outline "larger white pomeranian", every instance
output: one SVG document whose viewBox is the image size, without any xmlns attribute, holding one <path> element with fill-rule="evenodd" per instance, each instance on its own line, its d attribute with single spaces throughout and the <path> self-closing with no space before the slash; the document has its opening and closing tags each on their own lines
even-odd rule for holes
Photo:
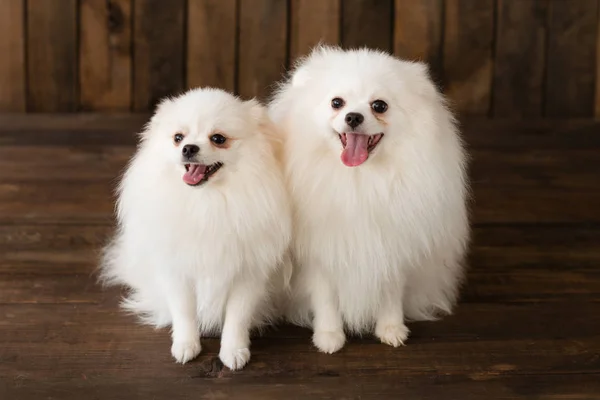
<svg viewBox="0 0 600 400">
<path fill-rule="evenodd" d="M 200 336 L 221 333 L 220 359 L 230 369 L 240 369 L 250 360 L 249 331 L 274 317 L 275 308 L 270 298 L 284 289 L 286 273 L 284 266 L 291 233 L 291 218 L 287 193 L 277 155 L 277 141 L 265 108 L 253 100 L 244 102 L 225 92 L 213 89 L 197 89 L 161 103 L 141 136 L 141 142 L 123 177 L 118 193 L 118 232 L 105 252 L 101 267 L 106 282 L 126 285 L 132 290 L 123 304 L 127 309 L 142 317 L 143 321 L 158 327 L 172 325 L 172 355 L 178 362 L 185 363 L 198 355 L 201 349 Z"/>
<path fill-rule="evenodd" d="M 429 320 L 452 310 L 463 275 L 463 260 L 469 237 L 467 206 L 466 156 L 454 120 L 442 96 L 433 85 L 424 64 L 399 60 L 387 54 L 366 49 L 346 51 L 331 47 L 320 47 L 298 63 L 289 80 L 281 85 L 270 105 L 271 116 L 285 134 L 285 168 L 294 208 L 293 256 L 296 268 L 292 278 L 292 298 L 287 313 L 292 322 L 313 327 L 313 342 L 322 352 L 333 353 L 345 344 L 344 328 L 358 334 L 373 332 L 384 343 L 395 346 L 405 343 L 409 333 L 404 320 Z"/>
</svg>

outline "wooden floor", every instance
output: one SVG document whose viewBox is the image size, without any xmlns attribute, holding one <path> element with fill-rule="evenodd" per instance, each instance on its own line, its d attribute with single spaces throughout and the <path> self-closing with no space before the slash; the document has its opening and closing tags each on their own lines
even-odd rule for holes
<svg viewBox="0 0 600 400">
<path fill-rule="evenodd" d="M 170 355 L 169 333 L 141 326 L 117 309 L 119 290 L 105 291 L 96 284 L 93 274 L 99 249 L 111 231 L 113 202 L 112 193 L 116 178 L 134 149 L 134 133 L 144 121 L 144 117 L 0 117 L 0 400 L 58 399 L 73 400 L 102 399 L 340 399 L 600 399 L 600 123 L 581 121 L 524 123 L 465 121 L 464 132 L 472 155 L 474 241 L 470 258 L 469 281 L 456 314 L 439 322 L 409 324 L 412 334 L 405 348 L 392 349 L 369 337 L 352 339 L 338 355 L 319 354 L 311 344 L 309 331 L 287 326 L 272 330 L 252 342 L 252 360 L 245 370 L 233 373 L 218 362 L 218 339 L 204 339 L 201 357 L 185 366 L 175 364 Z"/>
</svg>

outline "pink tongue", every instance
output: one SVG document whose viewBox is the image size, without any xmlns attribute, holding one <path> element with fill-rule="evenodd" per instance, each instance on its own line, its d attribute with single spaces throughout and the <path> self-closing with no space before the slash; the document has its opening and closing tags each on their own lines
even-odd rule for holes
<svg viewBox="0 0 600 400">
<path fill-rule="evenodd" d="M 346 136 L 346 145 L 341 155 L 342 162 L 347 166 L 351 167 L 360 165 L 366 161 L 369 155 L 368 150 L 368 142 L 369 136 L 367 135 L 348 133 Z"/>
<path fill-rule="evenodd" d="M 190 164 L 189 168 L 183 176 L 184 182 L 191 185 L 195 185 L 199 183 L 203 178 L 205 174 L 207 167 L 206 165 Z"/>
</svg>

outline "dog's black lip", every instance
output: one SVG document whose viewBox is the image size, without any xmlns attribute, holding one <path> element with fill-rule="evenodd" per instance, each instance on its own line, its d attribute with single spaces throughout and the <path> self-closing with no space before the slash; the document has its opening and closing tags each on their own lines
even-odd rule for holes
<svg viewBox="0 0 600 400">
<path fill-rule="evenodd" d="M 210 170 L 197 184 L 186 184 L 189 186 L 195 187 L 200 186 L 206 182 L 207 182 L 209 178 L 217 172 L 224 164 L 220 162 L 216 162 L 218 163 L 211 164 L 208 168 L 215 166 L 214 169 Z M 192 163 L 185 163 L 184 166 L 187 172 L 189 169 L 189 165 L 194 164 L 200 164 L 198 163 L 190 162 Z"/>
</svg>

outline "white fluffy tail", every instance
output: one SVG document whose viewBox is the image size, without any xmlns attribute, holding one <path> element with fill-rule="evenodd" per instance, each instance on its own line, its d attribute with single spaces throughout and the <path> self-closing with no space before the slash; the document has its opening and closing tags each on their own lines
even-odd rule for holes
<svg viewBox="0 0 600 400">
<path fill-rule="evenodd" d="M 428 266 L 419 268 L 413 271 L 407 281 L 404 299 L 404 313 L 406 319 L 416 321 L 436 320 L 445 315 L 451 314 L 458 299 L 458 294 L 463 278 L 462 267 L 459 261 L 451 264 L 445 264 L 441 266 Z"/>
<path fill-rule="evenodd" d="M 128 258 L 122 246 L 120 234 L 117 234 L 102 251 L 99 270 L 99 280 L 105 286 L 124 286 L 128 288 L 129 292 L 123 299 L 120 306 L 128 313 L 134 315 L 139 319 L 141 323 L 154 326 L 158 328 L 167 326 L 171 324 L 171 316 L 166 303 L 157 295 L 158 289 L 152 291 L 153 283 L 149 278 L 140 280 L 143 275 L 135 272 L 135 266 L 130 264 L 137 261 Z"/>
</svg>

